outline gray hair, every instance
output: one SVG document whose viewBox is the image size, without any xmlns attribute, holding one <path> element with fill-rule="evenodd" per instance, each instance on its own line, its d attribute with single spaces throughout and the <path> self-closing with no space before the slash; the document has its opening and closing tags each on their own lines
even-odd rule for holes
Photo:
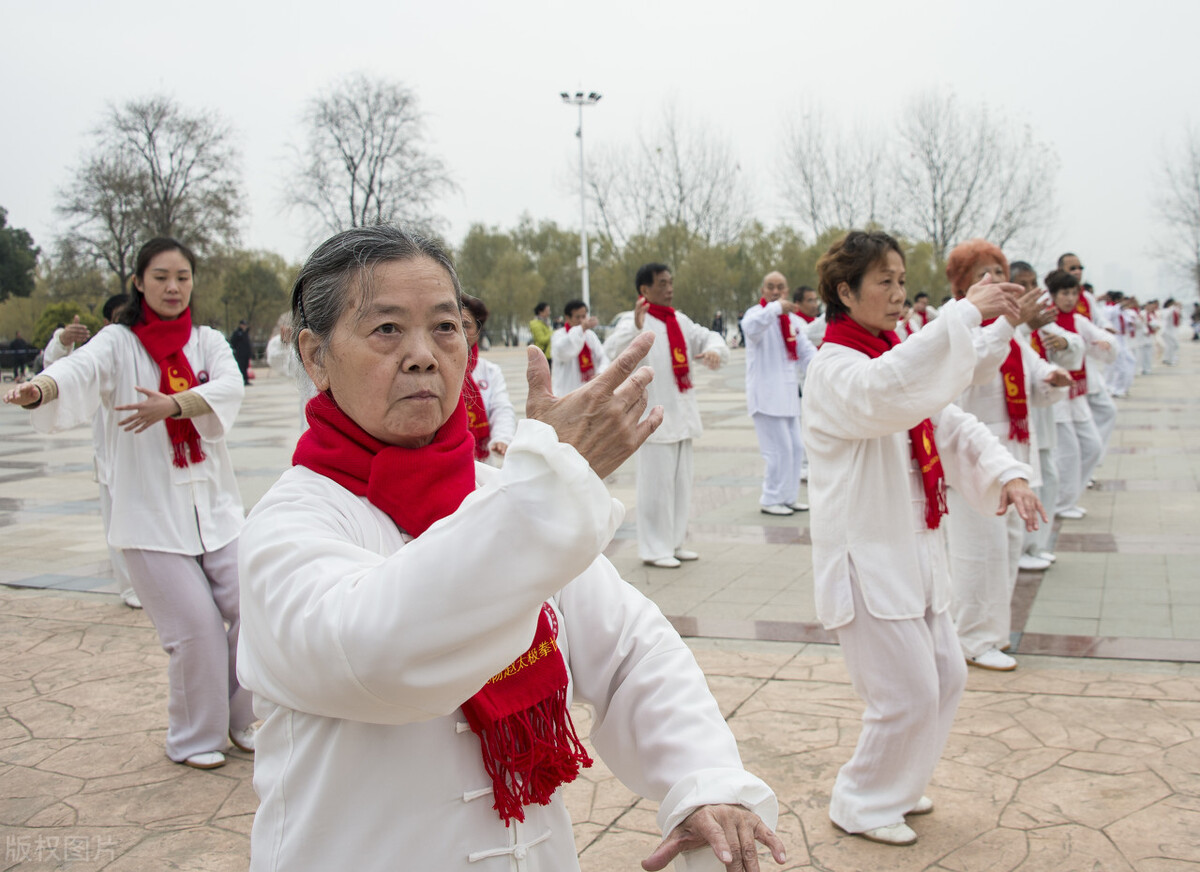
<svg viewBox="0 0 1200 872">
<path fill-rule="evenodd" d="M 370 278 L 375 266 L 385 262 L 429 258 L 443 268 L 451 280 L 460 310 L 462 306 L 462 289 L 450 255 L 439 241 L 387 223 L 349 229 L 334 235 L 318 246 L 303 265 L 293 286 L 291 299 L 292 345 L 299 358 L 299 336 L 302 329 L 307 329 L 319 340 L 318 357 L 327 351 L 336 324 L 353 299 L 348 290 L 357 278 L 361 291 L 359 305 L 364 308 L 370 300 Z"/>
</svg>

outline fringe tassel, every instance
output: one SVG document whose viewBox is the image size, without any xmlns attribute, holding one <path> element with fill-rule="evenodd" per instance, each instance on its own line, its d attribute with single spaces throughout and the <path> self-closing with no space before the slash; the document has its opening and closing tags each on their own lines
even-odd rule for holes
<svg viewBox="0 0 1200 872">
<path fill-rule="evenodd" d="M 1028 422 L 1028 416 L 1024 418 L 1017 418 L 1010 416 L 1010 428 L 1008 438 L 1016 441 L 1021 444 L 1029 444 L 1030 436 Z"/>
<path fill-rule="evenodd" d="M 930 500 L 927 493 L 926 508 L 926 527 L 931 530 L 939 528 L 942 515 L 948 514 L 948 508 L 946 500 L 946 487 L 944 477 L 939 481 L 934 495 L 935 499 Z"/>
</svg>

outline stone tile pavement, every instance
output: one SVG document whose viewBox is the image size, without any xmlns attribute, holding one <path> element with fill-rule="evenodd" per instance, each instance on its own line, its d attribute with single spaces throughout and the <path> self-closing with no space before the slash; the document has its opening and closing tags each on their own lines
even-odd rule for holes
<svg viewBox="0 0 1200 872">
<path fill-rule="evenodd" d="M 832 778 L 856 741 L 861 710 L 831 639 L 814 625 L 806 518 L 770 519 L 756 511 L 761 463 L 742 404 L 740 351 L 726 371 L 700 374 L 698 389 L 708 430 L 696 446 L 696 495 L 690 531 L 703 560 L 677 571 L 651 570 L 637 562 L 633 539 L 636 512 L 632 464 L 613 475 L 609 486 L 631 511 L 609 554 L 628 580 L 652 597 L 686 634 L 740 743 L 745 763 L 775 787 L 783 809 L 780 827 L 795 869 L 1124 870 L 1159 872 L 1200 868 L 1200 545 L 1194 528 L 1200 507 L 1200 348 L 1185 342 L 1182 366 L 1139 379 L 1121 410 L 1112 450 L 1084 502 L 1090 515 L 1059 531 L 1059 563 L 1043 577 L 1023 574 L 1014 608 L 1014 640 L 1022 668 L 1007 675 L 971 670 L 967 694 L 930 792 L 938 810 L 912 822 L 922 839 L 911 849 L 884 848 L 836 833 L 825 815 Z M 254 798 L 251 757 L 232 751 L 226 768 L 202 773 L 165 759 L 166 659 L 144 614 L 126 609 L 115 596 L 100 528 L 87 430 L 46 437 L 32 432 L 20 411 L 0 406 L 0 612 L 0 830 L 6 847 L 2 869 L 246 869 Z M 584 870 L 635 869 L 656 842 L 653 805 L 631 795 L 599 764 L 566 790 Z M 298 431 L 298 407 L 290 385 L 265 371 L 250 392 L 229 442 L 246 506 L 253 505 L 285 466 Z M 505 368 L 518 410 L 523 406 L 522 352 L 499 348 L 491 356 Z"/>
</svg>

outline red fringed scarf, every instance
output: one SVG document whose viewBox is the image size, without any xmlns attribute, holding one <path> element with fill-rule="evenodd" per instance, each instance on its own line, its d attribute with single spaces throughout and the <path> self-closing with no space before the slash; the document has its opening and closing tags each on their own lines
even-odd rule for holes
<svg viewBox="0 0 1200 872">
<path fill-rule="evenodd" d="M 473 731 L 479 736 L 484 767 L 493 780 L 494 808 L 505 822 L 524 821 L 523 805 L 549 803 L 557 787 L 574 779 L 581 767 L 593 765 L 575 731 L 566 702 L 568 679 L 565 663 L 557 644 L 558 628 L 553 611 L 543 603 L 533 643 L 524 654 L 486 683 L 483 688 L 461 706 Z M 429 445 L 414 450 L 385 444 L 370 436 L 340 409 L 330 393 L 319 394 L 307 404 L 306 414 L 310 427 L 301 437 L 292 461 L 327 477 L 384 511 L 399 528 L 417 537 L 438 520 L 453 513 L 475 488 L 474 443 L 468 427 L 466 404 L 462 399 Z"/>
<path fill-rule="evenodd" d="M 163 320 L 147 305 L 143 303 L 141 320 L 130 328 L 160 369 L 159 391 L 168 395 L 182 392 L 196 386 L 199 382 L 182 350 L 192 333 L 192 322 L 190 306 L 175 320 Z M 173 464 L 180 468 L 205 460 L 198 431 L 190 419 L 166 418 L 165 424 L 173 452 Z"/>
<path fill-rule="evenodd" d="M 475 444 L 474 455 L 477 460 L 485 461 L 489 458 L 490 425 L 481 392 L 473 374 L 478 362 L 478 346 L 476 342 L 469 350 L 467 369 L 464 381 L 463 397 L 466 404 L 468 427 L 474 439 Z"/>
<path fill-rule="evenodd" d="M 1040 339 L 1039 331 L 1031 331 L 1031 337 L 1030 341 L 1033 349 L 1041 358 L 1048 361 L 1047 351 Z"/>
<path fill-rule="evenodd" d="M 578 361 L 582 382 L 587 383 L 595 376 L 595 367 L 594 360 L 586 339 L 586 330 L 585 334 L 583 347 L 578 356 Z M 585 330 L 581 325 L 578 329 Z M 568 332 L 572 327 L 566 327 Z"/>
<path fill-rule="evenodd" d="M 1075 312 L 1084 316 L 1091 320 L 1092 318 L 1090 303 L 1081 287 Z"/>
<path fill-rule="evenodd" d="M 793 361 L 798 360 L 797 341 L 794 329 L 788 313 L 784 312 L 779 317 L 780 327 L 788 358 Z M 760 298 L 760 306 L 765 308 L 768 304 L 765 298 Z"/>
<path fill-rule="evenodd" d="M 1010 351 L 1000 368 L 1005 393 L 1006 409 L 1011 422 L 1008 437 L 1022 444 L 1029 444 L 1029 429 L 1028 408 L 1024 368 L 1020 348 L 1015 339 L 1010 339 Z M 987 326 L 997 320 L 993 318 L 983 322 L 980 326 Z"/>
<path fill-rule="evenodd" d="M 1069 390 L 1069 397 L 1074 398 L 1085 395 L 1087 390 L 1086 356 L 1079 370 L 1070 372 L 1072 383 Z M 1075 323 L 1076 309 L 1069 312 L 1059 312 L 1056 318 L 1057 325 L 1063 329 L 1073 333 L 1078 333 Z"/>
<path fill-rule="evenodd" d="M 908 431 L 914 458 L 920 471 L 926 503 L 925 521 L 928 529 L 938 529 L 942 516 L 947 515 L 945 476 L 936 445 L 934 426 L 928 417 Z M 835 343 L 860 351 L 872 359 L 877 358 L 901 341 L 893 331 L 885 331 L 876 336 L 846 315 L 828 324 L 825 336 L 825 343 Z"/>
<path fill-rule="evenodd" d="M 649 304 L 648 314 L 663 322 L 666 327 L 673 372 L 678 390 L 683 393 L 692 388 L 686 342 L 678 322 L 674 308 L 657 304 Z"/>
</svg>

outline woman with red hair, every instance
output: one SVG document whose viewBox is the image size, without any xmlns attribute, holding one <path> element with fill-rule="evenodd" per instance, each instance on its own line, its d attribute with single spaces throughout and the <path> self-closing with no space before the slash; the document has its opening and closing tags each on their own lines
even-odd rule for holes
<svg viewBox="0 0 1200 872">
<path fill-rule="evenodd" d="M 960 644 L 969 665 L 1006 672 L 1016 668 L 1018 662 L 1002 650 L 1009 645 L 1011 603 L 1026 526 L 1016 511 L 978 513 L 956 488 L 947 491 L 947 532 L 952 584 L 952 612 Z M 1037 356 L 1027 342 L 1013 338 L 1013 327 L 1040 311 L 1036 290 L 1023 295 L 1028 304 L 1017 318 L 983 320 L 982 328 L 986 330 L 992 322 L 999 323 L 1008 339 L 1006 356 L 998 366 L 993 364 L 961 394 L 955 404 L 981 421 L 1016 459 L 1032 467 L 1031 488 L 1042 484 L 1036 430 L 1031 426 L 1030 405 L 1047 406 L 1066 398 L 1070 374 Z M 1009 281 L 1009 263 L 1000 249 L 983 239 L 974 239 L 956 246 L 947 261 L 947 274 L 956 297 L 964 297 L 969 287 L 989 276 L 1000 283 Z"/>
</svg>

